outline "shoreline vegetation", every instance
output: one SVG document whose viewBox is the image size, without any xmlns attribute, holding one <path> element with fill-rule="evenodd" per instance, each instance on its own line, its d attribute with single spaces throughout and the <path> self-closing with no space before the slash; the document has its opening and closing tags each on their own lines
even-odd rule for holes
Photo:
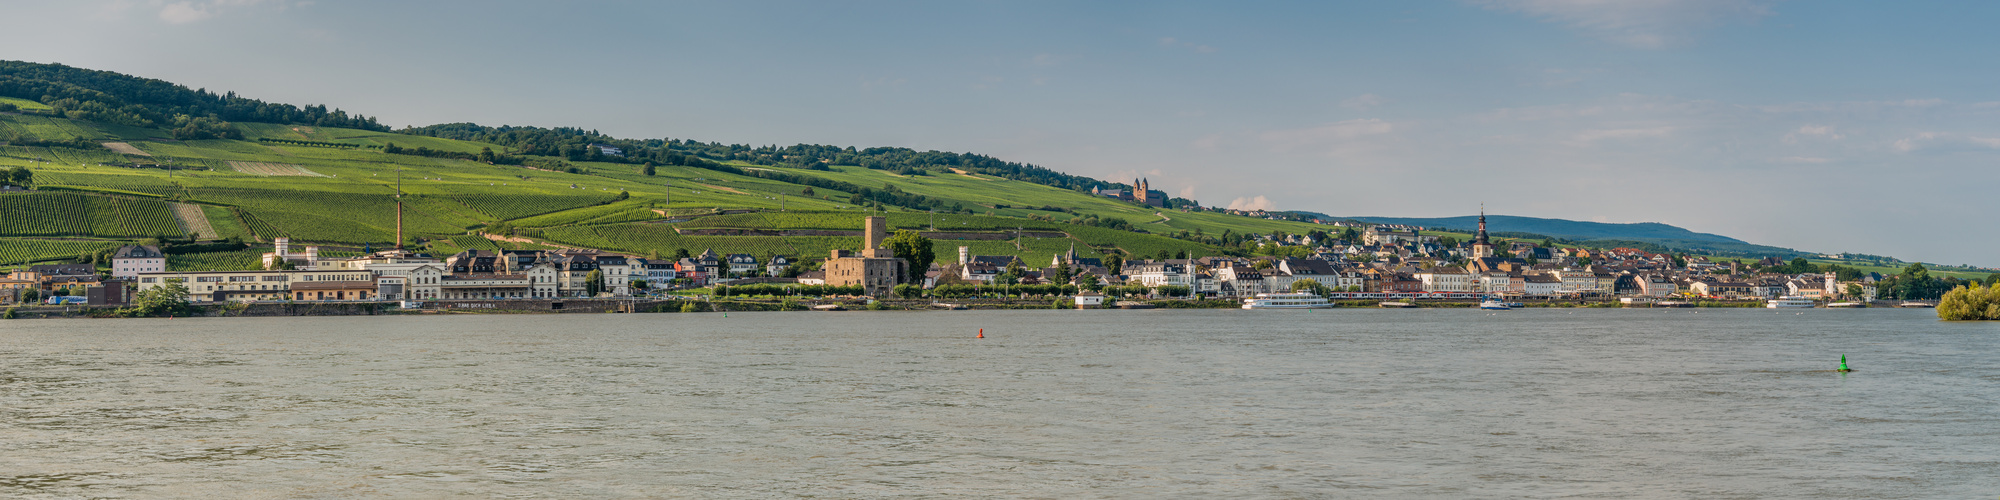
<svg viewBox="0 0 2000 500">
<path fill-rule="evenodd" d="M 898 299 L 868 301 L 864 299 L 842 300 L 746 299 L 708 300 L 693 298 L 644 300 L 618 299 L 424 301 L 422 307 L 404 309 L 399 302 L 277 302 L 218 304 L 177 308 L 173 315 L 150 316 L 161 320 L 171 317 L 233 317 L 498 314 L 681 313 L 777 312 L 788 311 L 864 311 L 1041 310 L 1193 309 L 1238 309 L 1242 302 L 1228 299 L 1162 299 L 1108 303 L 1099 306 L 1077 307 L 1070 297 L 1021 299 L 969 299 L 950 302 Z M 0 311 L 0 319 L 94 318 L 135 318 L 129 307 L 67 305 L 63 306 L 13 306 Z M 1727 308 L 1732 309 L 1763 308 L 1764 301 L 1692 301 L 1673 306 L 1629 305 L 1614 301 L 1554 301 L 1521 302 L 1521 308 L 1556 309 L 1590 308 L 1609 309 Z M 1409 301 L 1418 309 L 1469 309 L 1477 307 L 1478 301 Z M 1380 309 L 1380 301 L 1368 300 L 1333 301 L 1334 309 Z M 1869 308 L 1894 308 L 1895 301 L 1876 301 Z M 1987 310 L 2000 309 L 2000 302 L 1988 302 Z M 1938 314 L 1945 316 L 1947 309 L 1941 303 Z"/>
<path fill-rule="evenodd" d="M 1966 286 L 1960 286 L 1944 294 L 1937 306 L 1939 318 L 1945 320 L 1978 320 L 1989 321 L 2000 320 L 2000 282 L 1983 287 L 1976 284 Z"/>
</svg>

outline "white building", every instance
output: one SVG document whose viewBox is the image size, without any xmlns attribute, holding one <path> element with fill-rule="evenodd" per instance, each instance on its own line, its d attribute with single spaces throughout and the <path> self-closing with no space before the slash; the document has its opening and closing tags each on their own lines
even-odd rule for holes
<svg viewBox="0 0 2000 500">
<path fill-rule="evenodd" d="M 120 248 L 112 258 L 112 277 L 135 278 L 142 272 L 166 272 L 164 255 L 157 247 L 148 245 L 129 245 Z"/>
<path fill-rule="evenodd" d="M 1415 273 L 1415 277 L 1423 282 L 1423 290 L 1427 292 L 1475 292 L 1480 290 L 1479 284 L 1474 275 L 1463 270 L 1445 267 L 1441 267 L 1426 271 Z"/>
</svg>

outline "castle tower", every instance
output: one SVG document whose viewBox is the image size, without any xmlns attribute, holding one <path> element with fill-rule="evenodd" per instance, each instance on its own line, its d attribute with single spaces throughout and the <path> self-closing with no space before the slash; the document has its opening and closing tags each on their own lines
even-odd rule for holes
<svg viewBox="0 0 2000 500">
<path fill-rule="evenodd" d="M 893 251 L 881 247 L 887 237 L 887 230 L 886 217 L 878 216 L 865 217 L 864 232 L 864 247 L 862 251 L 862 258 L 894 258 Z"/>
</svg>

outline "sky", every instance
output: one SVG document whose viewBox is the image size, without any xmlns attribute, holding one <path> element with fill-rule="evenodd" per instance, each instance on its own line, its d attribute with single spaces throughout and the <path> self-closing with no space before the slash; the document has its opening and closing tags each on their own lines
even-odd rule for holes
<svg viewBox="0 0 2000 500">
<path fill-rule="evenodd" d="M 1821 252 L 1856 252 L 1943 263 L 2000 266 L 1992 192 L 2000 183 L 2000 64 L 1989 20 L 2000 18 L 2000 3 L 1717 0 L 1549 0 L 1177 2 L 981 1 L 482 2 L 337 0 L 136 0 L 33 2 L 0 0 L 14 21 L 0 57 L 122 72 L 276 102 L 332 105 L 398 126 L 470 121 L 485 125 L 576 126 L 627 138 L 671 138 L 758 145 L 803 143 L 971 152 L 1114 181 L 1146 177 L 1155 189 L 1218 206 L 1312 211 L 1341 216 L 1431 217 L 1491 213 L 1608 222 L 1660 222 L 1764 244 Z"/>
</svg>

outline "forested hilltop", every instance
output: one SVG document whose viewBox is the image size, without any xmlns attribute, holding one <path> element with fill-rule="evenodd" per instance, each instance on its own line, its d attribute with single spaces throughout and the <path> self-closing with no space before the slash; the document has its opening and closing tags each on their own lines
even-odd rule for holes
<svg viewBox="0 0 2000 500">
<path fill-rule="evenodd" d="M 176 139 L 242 138 L 227 122 L 235 121 L 322 126 L 384 131 L 389 130 L 371 117 L 350 114 L 340 109 L 329 110 L 325 105 L 297 106 L 239 97 L 233 92 L 217 94 L 160 80 L 143 78 L 113 72 L 18 61 L 0 61 L 0 96 L 36 101 L 50 107 L 55 114 L 71 119 L 138 127 L 162 127 L 172 129 Z M 6 137 L 0 135 L 0 142 L 22 142 Z"/>
</svg>

